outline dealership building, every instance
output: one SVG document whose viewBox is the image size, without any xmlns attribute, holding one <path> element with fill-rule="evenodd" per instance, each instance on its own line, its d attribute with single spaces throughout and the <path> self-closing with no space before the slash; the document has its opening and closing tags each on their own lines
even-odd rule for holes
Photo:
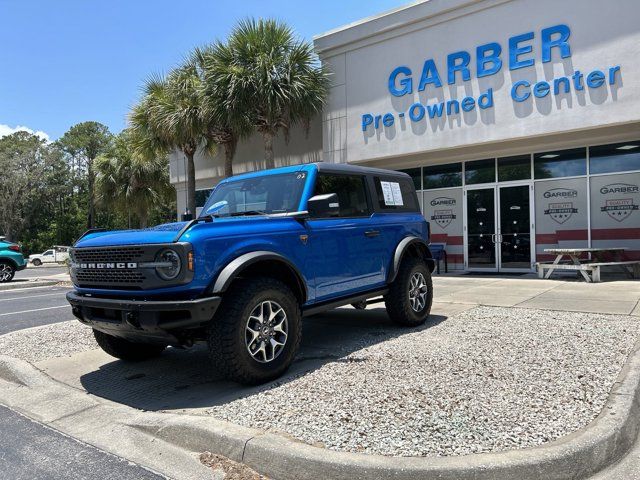
<svg viewBox="0 0 640 480">
<path fill-rule="evenodd" d="M 640 2 L 633 0 L 432 0 L 416 3 L 314 37 L 316 51 L 332 73 L 332 84 L 324 113 L 313 122 L 308 133 L 295 128 L 287 144 L 281 137 L 275 144 L 276 164 L 282 165 L 320 161 L 371 166 L 406 171 L 414 180 L 425 218 L 431 223 L 432 241 L 446 245 L 450 268 L 487 271 L 532 271 L 535 262 L 552 259 L 544 249 L 579 247 L 626 247 L 627 258 L 640 260 Z M 223 175 L 223 157 L 200 155 L 195 159 L 199 205 Z M 262 140 L 257 136 L 239 145 L 234 167 L 237 173 L 263 168 Z M 185 172 L 183 155 L 174 154 L 171 159 L 171 179 L 178 192 L 178 211 L 185 209 Z"/>
</svg>

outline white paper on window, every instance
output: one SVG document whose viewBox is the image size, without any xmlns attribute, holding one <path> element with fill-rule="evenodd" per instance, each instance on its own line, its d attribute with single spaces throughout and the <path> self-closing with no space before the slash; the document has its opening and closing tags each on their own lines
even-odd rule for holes
<svg viewBox="0 0 640 480">
<path fill-rule="evenodd" d="M 404 204 L 400 187 L 399 183 L 395 182 L 391 182 L 381 181 L 381 187 L 383 192 L 384 200 L 386 206 L 403 206 Z"/>
</svg>

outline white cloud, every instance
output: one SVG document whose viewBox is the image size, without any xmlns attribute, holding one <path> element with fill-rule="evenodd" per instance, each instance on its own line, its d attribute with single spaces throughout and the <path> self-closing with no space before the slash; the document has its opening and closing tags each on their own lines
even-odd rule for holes
<svg viewBox="0 0 640 480">
<path fill-rule="evenodd" d="M 42 139 L 48 142 L 50 141 L 49 135 L 42 131 L 35 131 L 25 126 L 17 126 L 14 128 L 8 125 L 4 124 L 0 124 L 0 138 L 14 133 L 20 131 L 24 131 L 36 135 Z"/>
</svg>

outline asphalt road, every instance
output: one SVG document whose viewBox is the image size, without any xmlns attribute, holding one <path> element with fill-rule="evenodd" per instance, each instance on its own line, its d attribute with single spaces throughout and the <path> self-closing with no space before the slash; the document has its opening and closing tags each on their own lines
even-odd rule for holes
<svg viewBox="0 0 640 480">
<path fill-rule="evenodd" d="M 157 479 L 164 478 L 130 462 L 114 456 L 71 438 L 20 415 L 4 406 L 0 406 L 0 470 L 0 480 L 74 480 L 79 479 L 94 480 L 117 479 L 130 480 Z M 70 288 L 64 287 L 37 287 L 0 291 L 0 335 L 14 331 L 74 319 L 64 295 Z"/>
<path fill-rule="evenodd" d="M 112 455 L 41 425 L 5 407 L 0 406 L 0 434 L 3 440 L 0 444 L 0 480 L 15 480 L 132 480 L 160 479 L 165 478 L 128 461 Z"/>
<path fill-rule="evenodd" d="M 28 266 L 27 268 L 21 271 L 16 272 L 15 276 L 13 281 L 25 280 L 26 279 L 40 278 L 63 273 L 67 273 L 67 269 L 65 266 L 45 267 L 46 266 L 36 267 Z"/>
<path fill-rule="evenodd" d="M 69 291 L 69 287 L 37 287 L 35 288 L 22 288 L 0 291 L 0 335 L 17 330 L 74 319 L 71 309 L 65 298 L 65 293 Z"/>
</svg>

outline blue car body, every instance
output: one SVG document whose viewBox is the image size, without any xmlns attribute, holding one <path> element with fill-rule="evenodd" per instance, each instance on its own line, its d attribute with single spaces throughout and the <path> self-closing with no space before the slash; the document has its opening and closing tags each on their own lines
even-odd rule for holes
<svg viewBox="0 0 640 480">
<path fill-rule="evenodd" d="M 130 339 L 156 338 L 174 344 L 183 342 L 178 331 L 187 328 L 196 338 L 198 329 L 206 327 L 229 285 L 250 266 L 263 265 L 263 269 L 287 276 L 298 296 L 302 312 L 310 313 L 359 300 L 379 296 L 393 279 L 402 256 L 411 249 L 416 249 L 429 262 L 429 227 L 421 213 L 411 178 L 406 174 L 377 169 L 319 163 L 287 167 L 235 176 L 220 182 L 211 195 L 211 199 L 230 182 L 250 183 L 272 175 L 298 182 L 299 198 L 291 211 L 267 214 L 256 213 L 239 216 L 207 214 L 207 209 L 213 211 L 210 200 L 199 218 L 190 222 L 177 222 L 140 230 L 87 232 L 75 245 L 71 253 L 72 263 L 71 274 L 76 289 L 68 297 L 77 319 L 97 329 Z M 346 176 L 352 180 L 362 177 L 368 209 L 352 216 L 316 218 L 307 214 L 308 200 L 315 194 L 317 177 L 321 175 Z M 143 255 L 142 249 L 171 249 L 179 245 L 178 261 L 184 271 L 187 263 L 191 269 L 175 281 L 137 280 L 139 284 L 120 284 L 118 280 L 153 276 L 154 257 L 149 256 L 145 261 L 129 262 L 137 268 L 125 268 L 129 258 L 121 252 Z M 403 205 L 385 206 L 380 195 L 383 178 L 402 187 Z M 141 312 L 141 319 L 127 324 L 126 313 Z M 181 307 L 188 313 L 176 320 L 168 313 Z M 144 265 L 146 274 L 139 273 Z"/>
</svg>

